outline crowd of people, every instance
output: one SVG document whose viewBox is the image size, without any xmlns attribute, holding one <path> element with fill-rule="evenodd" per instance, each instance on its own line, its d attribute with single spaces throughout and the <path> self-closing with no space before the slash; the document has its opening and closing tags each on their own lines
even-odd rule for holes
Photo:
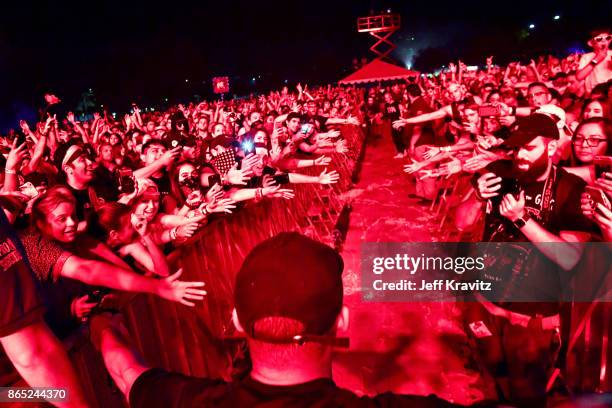
<svg viewBox="0 0 612 408">
<path fill-rule="evenodd" d="M 494 377 L 501 398 L 528 406 L 539 406 L 555 386 L 554 368 L 558 363 L 562 344 L 567 341 L 560 332 L 570 323 L 561 318 L 564 294 L 572 277 L 584 291 L 591 281 L 592 300 L 602 295 L 598 282 L 609 289 L 608 249 L 598 253 L 600 265 L 585 264 L 587 242 L 612 242 L 612 125 L 610 111 L 612 100 L 612 30 L 604 29 L 592 32 L 588 42 L 593 52 L 559 58 L 543 56 L 525 66 L 515 61 L 504 67 L 495 65 L 493 57 L 486 58 L 486 69 L 471 71 L 460 61 L 435 78 L 423 77 L 382 90 L 370 89 L 366 103 L 366 119 L 375 132 L 392 126 L 390 133 L 397 151 L 395 158 L 405 160 L 404 171 L 415 177 L 415 199 L 428 203 L 451 191 L 459 205 L 446 209 L 455 214 L 447 228 L 456 229 L 462 239 L 507 244 L 491 246 L 496 252 L 489 257 L 487 272 L 478 277 L 498 288 L 491 292 L 475 293 L 469 300 L 476 300 L 474 307 L 465 307 L 466 332 L 471 334 L 483 369 Z M 586 278 L 578 272 L 597 269 L 598 279 Z M 508 243 L 530 243 L 534 245 L 513 245 Z"/>
<path fill-rule="evenodd" d="M 482 241 L 533 242 L 549 261 L 568 271 L 575 267 L 581 255 L 579 242 L 612 240 L 612 170 L 610 112 L 612 66 L 611 31 L 595 31 L 588 42 L 594 52 L 564 58 L 542 57 L 526 66 L 516 63 L 499 68 L 489 56 L 485 69 L 470 71 L 461 61 L 436 77 L 422 76 L 387 87 L 379 85 L 364 89 L 327 86 L 310 90 L 305 86 L 251 98 L 175 105 L 167 111 L 142 112 L 137 105 L 119 119 L 106 112 L 79 121 L 71 112 L 63 118 L 51 112 L 60 99 L 49 95 L 50 107 L 38 123 L 20 122 L 20 129 L 0 138 L 2 250 L 2 270 L 17 269 L 13 276 L 3 272 L 0 289 L 8 304 L 1 311 L 0 339 L 12 363 L 29 384 L 69 387 L 76 405 L 86 405 L 76 376 L 57 340 L 96 316 L 100 326 L 96 341 L 118 386 L 135 405 L 149 406 L 159 384 L 174 384 L 165 396 L 175 404 L 188 394 L 190 404 L 205 396 L 185 389 L 193 382 L 146 368 L 131 351 L 121 324 L 103 313 L 118 301 L 112 290 L 150 293 L 191 307 L 204 297 L 203 283 L 179 281 L 181 271 L 172 271 L 165 257 L 172 248 L 186 243 L 213 219 L 230 215 L 252 201 L 293 199 L 291 184 L 308 183 L 326 185 L 338 182 L 339 174 L 327 170 L 332 154 L 346 154 L 348 147 L 337 125 L 362 125 L 371 133 L 387 124 L 397 151 L 396 159 L 410 160 L 404 171 L 414 175 L 417 196 L 424 201 L 435 199 L 447 177 L 456 177 L 465 194 L 456 216 L 456 228 L 464 232 L 484 226 Z M 291 369 L 297 384 L 329 376 L 329 347 L 335 343 L 324 336 L 347 325 L 348 315 L 341 307 L 341 260 L 303 237 L 272 240 L 238 277 L 245 279 L 244 297 L 236 297 L 236 326 L 243 326 L 249 338 L 255 374 L 242 389 L 244 402 L 261 403 L 278 391 L 274 386 L 289 384 L 273 365 L 275 358 Z M 556 276 L 546 276 L 546 301 L 534 309 L 533 304 L 502 302 L 477 295 L 481 309 L 466 326 L 476 335 L 484 365 L 500 380 L 500 399 L 518 403 L 546 397 L 549 369 L 555 365 L 560 322 L 555 293 Z M 328 303 L 312 304 L 312 299 L 292 299 L 301 305 L 283 305 L 301 325 L 297 328 L 286 322 L 256 325 L 248 319 L 271 316 L 271 309 L 254 316 L 248 309 L 265 308 L 248 284 L 270 289 L 271 277 L 260 264 L 276 253 L 268 245 L 306 248 L 326 266 L 319 271 L 331 286 L 324 299 L 333 298 L 332 312 L 323 323 L 302 309 L 324 310 Z M 542 283 L 542 275 L 505 268 L 496 279 L 516 280 L 515 291 L 522 294 Z M 315 346 L 296 351 L 295 334 L 309 327 Z M 317 388 L 331 405 L 338 396 L 326 382 Z M 375 400 L 354 400 L 346 394 L 336 404 L 371 406 Z M 378 404 L 405 404 L 417 401 L 388 398 L 378 399 Z M 296 405 L 309 389 L 304 388 L 286 401 Z M 319 167 L 316 177 L 299 172 L 305 167 Z M 308 376 L 296 369 L 296 361 L 312 369 Z M 442 401 L 422 400 L 423 406 L 442 406 Z M 554 252 L 538 243 L 558 243 Z M 218 394 L 227 392 L 226 386 L 215 383 Z M 40 356 L 41 346 L 55 352 Z M 250 295 L 258 301 L 245 306 Z M 19 293 L 4 293 L 17 286 Z M 222 399 L 229 406 L 238 400 Z M 133 384 L 140 392 L 130 395 Z M 197 386 L 212 386 L 203 380 Z"/>
<path fill-rule="evenodd" d="M 340 125 L 358 125 L 359 91 L 330 87 L 311 90 L 299 84 L 297 92 L 282 91 L 255 98 L 174 106 L 167 111 L 144 113 L 136 105 L 117 121 L 108 111 L 80 121 L 69 111 L 63 120 L 56 115 L 62 100 L 53 95 L 46 95 L 45 117 L 36 123 L 20 122 L 20 129 L 0 138 L 2 176 L 0 175 L 3 243 L 13 250 L 23 245 L 24 254 L 37 282 L 20 287 L 25 293 L 2 293 L 15 304 L 6 307 L 6 319 L 10 321 L 11 315 L 45 308 L 44 321 L 54 336 L 61 339 L 73 333 L 94 314 L 117 308 L 122 302 L 112 290 L 149 293 L 190 306 L 204 297 L 203 282 L 183 282 L 178 279 L 182 271 L 171 271 L 167 261 L 167 254 L 190 239 L 215 219 L 228 216 L 253 202 L 271 199 L 291 200 L 294 196 L 291 184 L 309 183 L 323 186 L 338 183 L 339 173 L 326 169 L 333 157 L 347 153 L 349 148 L 339 129 Z M 20 362 L 5 344 L 9 356 L 20 373 L 32 384 L 39 383 L 27 373 L 28 362 Z M 9 224 L 17 231 L 20 244 L 10 244 Z M 56 363 L 41 361 L 41 366 L 51 369 Z M 10 363 L 3 361 L 3 372 L 10 372 Z M 57 372 L 56 378 L 46 384 L 62 383 Z M 319 168 L 314 172 L 304 173 L 304 168 Z M 3 291 L 13 285 L 2 283 Z M 75 380 L 68 370 L 65 378 Z M 41 293 L 30 290 L 38 286 Z"/>
</svg>

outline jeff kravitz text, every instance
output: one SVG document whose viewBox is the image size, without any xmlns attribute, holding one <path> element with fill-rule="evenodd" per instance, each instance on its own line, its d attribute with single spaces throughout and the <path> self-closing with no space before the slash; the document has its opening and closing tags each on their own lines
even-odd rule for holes
<svg viewBox="0 0 612 408">
<path fill-rule="evenodd" d="M 372 274 L 381 275 L 386 271 L 401 272 L 410 276 L 414 275 L 417 271 L 443 273 L 451 273 L 457 275 L 461 275 L 466 272 L 482 272 L 485 267 L 484 257 L 454 257 L 426 256 L 422 254 L 418 256 L 412 256 L 405 254 L 396 254 L 392 257 L 377 257 L 372 259 Z M 407 279 L 399 279 L 391 280 L 375 279 L 372 283 L 372 288 L 376 291 L 459 291 L 471 292 L 476 291 L 492 291 L 491 283 L 478 279 L 471 281 L 452 279 L 437 279 L 431 280 L 421 279 L 420 282 Z"/>
</svg>

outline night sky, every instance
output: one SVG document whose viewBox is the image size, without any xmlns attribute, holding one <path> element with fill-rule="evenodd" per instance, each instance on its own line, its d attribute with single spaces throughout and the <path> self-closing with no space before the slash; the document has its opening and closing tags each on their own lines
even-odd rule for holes
<svg viewBox="0 0 612 408">
<path fill-rule="evenodd" d="M 433 46 L 444 58 L 462 56 L 467 64 L 482 64 L 481 55 L 492 53 L 501 56 L 496 60 L 503 62 L 520 50 L 527 55 L 540 51 L 564 53 L 572 47 L 583 47 L 588 28 L 611 22 L 612 1 L 589 2 L 529 1 L 426 1 L 318 0 L 278 2 L 252 1 L 177 1 L 163 2 L 119 1 L 109 0 L 98 4 L 89 1 L 34 4 L 23 1 L 4 2 L 0 18 L 0 126 L 15 126 L 17 116 L 33 118 L 45 92 L 53 92 L 63 99 L 66 110 L 76 105 L 82 93 L 91 87 L 98 102 L 117 110 L 125 109 L 132 102 L 162 106 L 165 98 L 172 102 L 192 99 L 194 95 L 209 96 L 211 78 L 216 75 L 232 75 L 234 91 L 242 94 L 280 87 L 286 79 L 291 86 L 301 79 L 308 78 L 310 83 L 336 81 L 351 71 L 351 60 L 355 57 L 372 57 L 367 50 L 373 40 L 367 35 L 356 33 L 356 18 L 377 11 L 389 9 L 402 15 L 402 30 L 393 36 L 398 48 L 394 55 L 400 64 L 417 63 L 416 68 L 431 69 L 413 58 L 422 49 Z M 536 29 L 523 37 L 529 24 L 536 24 Z M 553 15 L 561 15 L 558 21 L 553 21 Z"/>
</svg>

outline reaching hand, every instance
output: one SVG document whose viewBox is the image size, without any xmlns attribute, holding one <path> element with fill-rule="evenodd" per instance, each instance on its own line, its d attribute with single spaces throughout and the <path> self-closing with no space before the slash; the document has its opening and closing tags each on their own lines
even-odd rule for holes
<svg viewBox="0 0 612 408">
<path fill-rule="evenodd" d="M 180 226 L 177 228 L 176 233 L 177 239 L 186 239 L 191 238 L 198 229 L 200 225 L 199 224 L 199 219 L 198 221 L 194 221 Z"/>
<path fill-rule="evenodd" d="M 340 136 L 341 134 L 341 132 L 337 130 L 333 130 L 326 133 L 326 134 L 328 138 L 336 138 Z"/>
<path fill-rule="evenodd" d="M 493 61 L 493 56 L 490 56 L 486 58 L 486 63 L 487 67 L 492 65 Z"/>
<path fill-rule="evenodd" d="M 335 148 L 336 152 L 341 154 L 345 154 L 348 152 L 348 148 L 345 140 L 341 140 L 337 142 L 336 141 Z"/>
<path fill-rule="evenodd" d="M 455 158 L 453 158 L 453 160 L 440 166 L 440 170 L 439 174 L 442 175 L 446 175 L 446 178 L 449 178 L 451 175 L 459 173 L 462 171 L 462 165 L 461 161 Z"/>
<path fill-rule="evenodd" d="M 157 293 L 160 297 L 171 301 L 178 302 L 191 307 L 196 305 L 191 301 L 202 300 L 207 293 L 203 290 L 197 288 L 205 286 L 205 282 L 186 282 L 178 280 L 184 270 L 181 267 L 177 272 L 170 276 L 159 281 Z"/>
<path fill-rule="evenodd" d="M 406 123 L 403 119 L 398 119 L 392 123 L 392 125 L 394 129 L 398 129 L 403 127 L 407 124 Z"/>
<path fill-rule="evenodd" d="M 274 197 L 279 198 L 290 199 L 294 198 L 295 195 L 292 189 L 281 189 L 279 185 L 274 186 L 265 188 L 262 189 L 262 195 L 268 197 Z"/>
<path fill-rule="evenodd" d="M 442 150 L 438 147 L 434 146 L 428 146 L 426 149 L 426 150 L 423 155 L 424 160 L 428 160 L 434 157 L 440 153 L 441 151 Z"/>
<path fill-rule="evenodd" d="M 66 117 L 69 123 L 75 123 L 75 117 L 73 112 L 68 112 Z"/>
<path fill-rule="evenodd" d="M 420 170 L 425 166 L 422 162 L 415 161 L 417 160 L 411 158 L 411 163 L 409 164 L 404 165 L 404 172 L 411 174 Z"/>
<path fill-rule="evenodd" d="M 235 201 L 228 198 L 216 200 L 211 203 L 203 204 L 207 212 L 212 213 L 226 213 L 231 214 L 232 210 L 236 208 Z"/>
<path fill-rule="evenodd" d="M 314 164 L 317 165 L 326 166 L 330 164 L 331 162 L 331 158 L 326 156 L 321 156 L 314 160 Z"/>
<path fill-rule="evenodd" d="M 339 178 L 339 174 L 335 170 L 328 173 L 326 168 L 319 176 L 318 179 L 319 184 L 334 184 L 338 182 Z"/>
<path fill-rule="evenodd" d="M 474 173 L 484 168 L 495 159 L 483 154 L 479 154 L 466 160 L 463 166 L 463 170 L 470 173 Z"/>
<path fill-rule="evenodd" d="M 347 120 L 347 124 L 349 124 L 359 126 L 360 124 L 359 120 L 355 117 L 353 116 L 349 116 Z"/>
</svg>

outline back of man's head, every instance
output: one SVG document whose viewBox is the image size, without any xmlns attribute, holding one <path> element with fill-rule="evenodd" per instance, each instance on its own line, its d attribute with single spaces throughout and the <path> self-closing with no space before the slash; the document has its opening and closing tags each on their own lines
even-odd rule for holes
<svg viewBox="0 0 612 408">
<path fill-rule="evenodd" d="M 253 361 L 270 365 L 288 364 L 292 361 L 321 358 L 338 341 L 335 337 L 336 323 L 342 309 L 343 291 L 342 282 L 343 260 L 334 249 L 297 233 L 282 233 L 261 243 L 249 253 L 236 277 L 235 294 L 236 319 L 248 338 Z"/>
</svg>

